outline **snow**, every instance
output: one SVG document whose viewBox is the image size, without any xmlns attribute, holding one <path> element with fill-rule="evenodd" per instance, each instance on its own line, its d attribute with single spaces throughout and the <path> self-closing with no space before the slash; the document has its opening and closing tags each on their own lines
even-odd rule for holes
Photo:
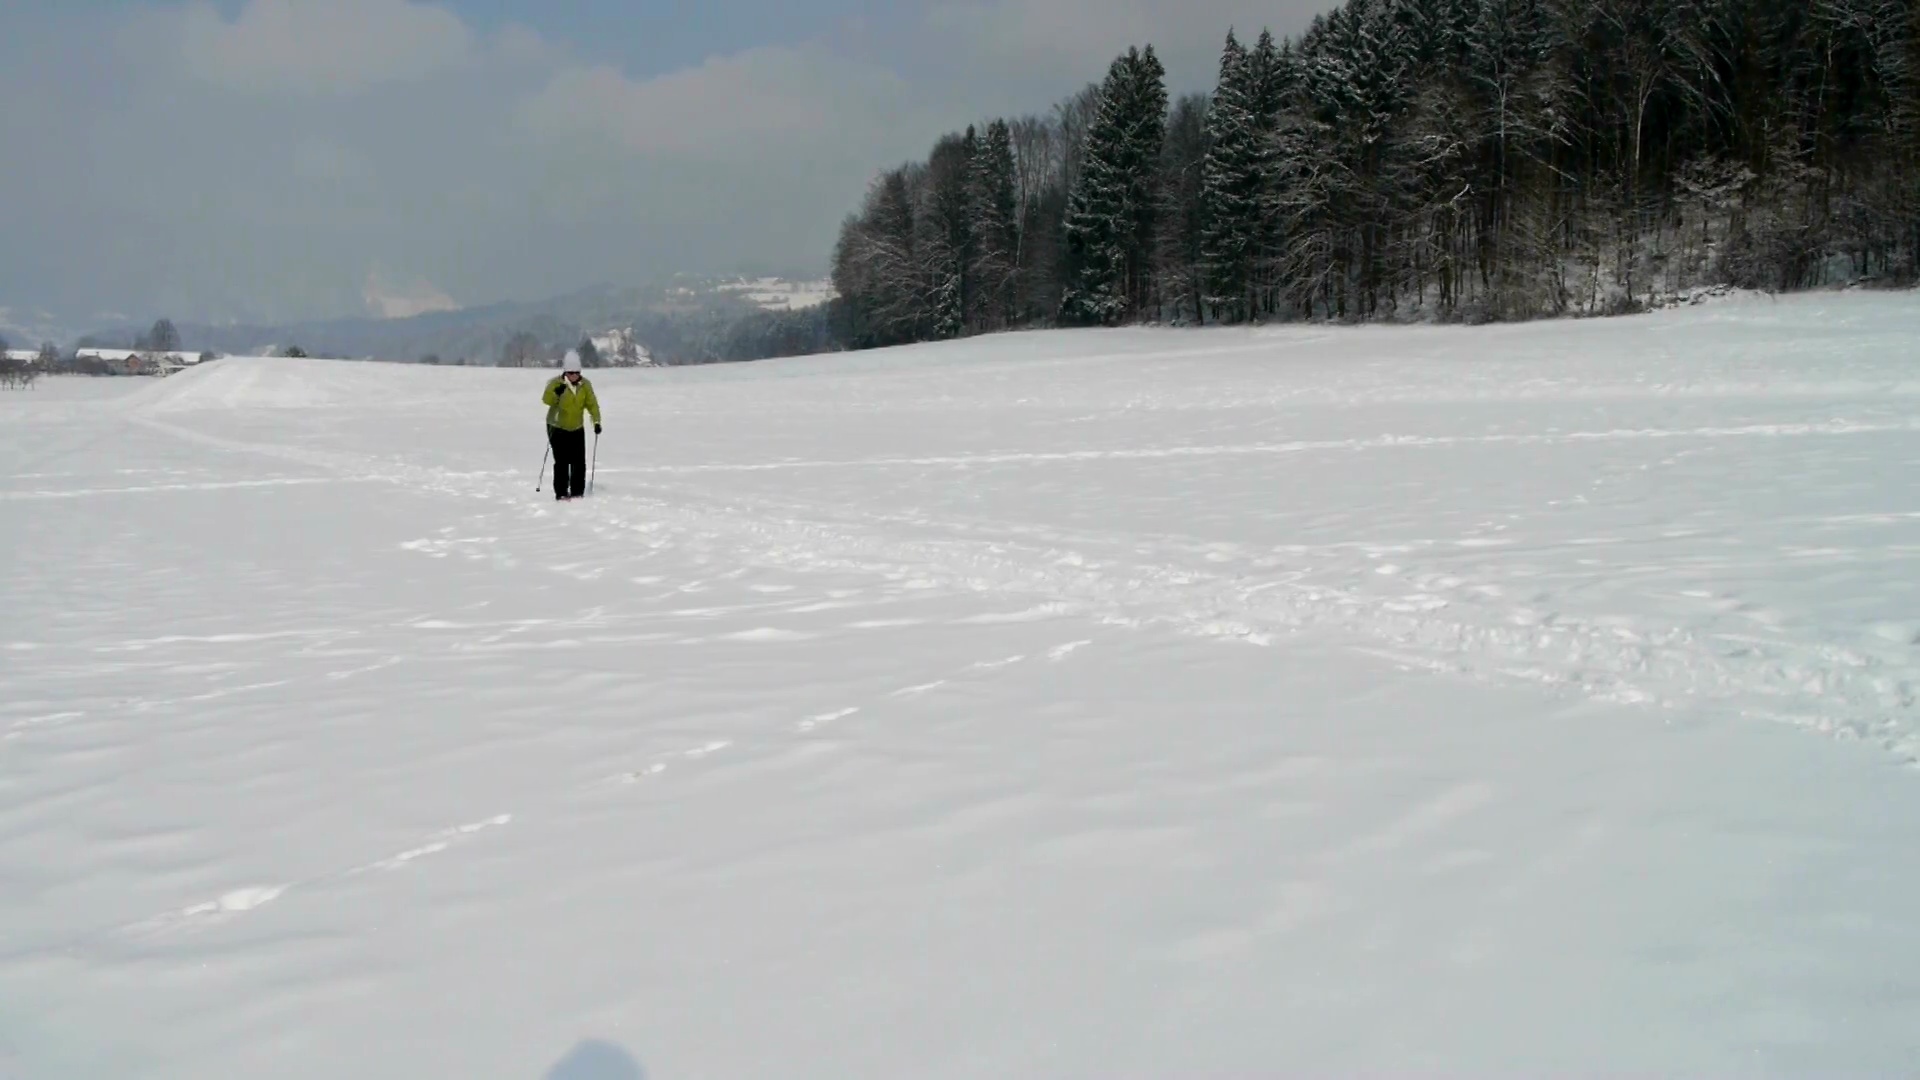
<svg viewBox="0 0 1920 1080">
<path fill-rule="evenodd" d="M 816 307 L 831 300 L 836 294 L 829 280 L 791 281 L 777 277 L 763 277 L 750 280 L 744 279 L 719 286 L 719 292 L 736 292 L 763 309 L 778 311 L 797 311 Z"/>
<path fill-rule="evenodd" d="M 613 329 L 590 338 L 598 354 L 606 366 L 654 366 L 649 348 L 637 339 L 631 327 Z"/>
<path fill-rule="evenodd" d="M 83 348 L 75 350 L 74 355 L 80 359 L 123 361 L 148 357 L 190 365 L 200 362 L 201 353 L 187 350 L 140 350 L 109 348 Z"/>
<path fill-rule="evenodd" d="M 1632 319 L 1500 327 L 1071 332 L 727 367 L 594 372 L 606 417 L 593 498 L 560 506 L 536 491 L 540 372 L 228 357 L 162 381 L 53 378 L 0 404 L 0 1048 L 0 1076 L 538 1077 L 1423 1074 L 1910 1074 L 1920 1062 L 1920 727 L 1914 723 L 1920 575 L 1920 379 L 1910 368 L 1920 309 L 1911 293 L 1721 300 Z"/>
</svg>

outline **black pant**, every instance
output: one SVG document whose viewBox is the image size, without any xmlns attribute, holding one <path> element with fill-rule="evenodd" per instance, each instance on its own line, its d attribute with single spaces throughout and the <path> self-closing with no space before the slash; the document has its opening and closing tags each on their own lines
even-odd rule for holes
<svg viewBox="0 0 1920 1080">
<path fill-rule="evenodd" d="M 585 429 L 569 431 L 549 425 L 547 430 L 553 458 L 553 485 L 556 498 L 579 497 L 584 494 L 587 470 Z"/>
</svg>

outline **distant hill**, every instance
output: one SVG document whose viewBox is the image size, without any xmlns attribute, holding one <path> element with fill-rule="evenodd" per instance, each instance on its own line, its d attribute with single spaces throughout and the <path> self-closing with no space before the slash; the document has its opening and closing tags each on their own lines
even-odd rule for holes
<svg viewBox="0 0 1920 1080">
<path fill-rule="evenodd" d="M 0 338 L 4 338 L 12 347 L 19 349 L 34 349 L 44 342 L 51 341 L 59 343 L 65 340 L 58 323 L 52 314 L 42 311 L 28 311 L 0 306 Z"/>
<path fill-rule="evenodd" d="M 787 317 L 820 319 L 831 293 L 826 283 L 769 277 L 752 278 L 681 275 L 660 284 L 629 287 L 598 287 L 542 301 L 501 303 L 397 318 L 355 318 L 266 326 L 177 324 L 185 348 L 235 354 L 274 354 L 295 346 L 310 355 L 410 362 L 431 354 L 449 363 L 493 365 L 514 335 L 530 333 L 549 349 L 562 349 L 588 337 L 627 331 L 659 364 L 689 364 L 750 357 L 725 355 L 721 344 L 744 323 Z M 131 347 L 148 326 L 121 325 L 88 335 L 91 344 Z"/>
</svg>

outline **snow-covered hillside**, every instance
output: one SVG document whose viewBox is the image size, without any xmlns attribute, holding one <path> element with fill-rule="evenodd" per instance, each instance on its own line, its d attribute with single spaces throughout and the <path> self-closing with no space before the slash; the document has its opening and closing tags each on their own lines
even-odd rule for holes
<svg viewBox="0 0 1920 1080">
<path fill-rule="evenodd" d="M 694 285 L 681 285 L 669 291 L 674 295 L 685 298 L 695 298 L 703 295 L 732 293 L 763 309 L 771 311 L 797 311 L 816 307 L 831 300 L 835 294 L 830 281 L 824 279 L 796 281 L 778 277 L 764 276 L 759 278 L 701 279 Z"/>
<path fill-rule="evenodd" d="M 613 329 L 600 334 L 589 336 L 605 367 L 630 367 L 655 366 L 650 350 L 636 337 L 631 327 Z"/>
<path fill-rule="evenodd" d="M 1918 301 L 1910 294 L 1738 299 L 1634 319 L 1490 328 L 1049 333 L 759 365 L 595 372 L 606 415 L 593 498 L 564 506 L 537 491 L 543 372 L 230 358 L 160 381 L 55 379 L 0 403 L 0 1077 L 944 1077 L 1599 1073 L 1901 1075 L 1920 1065 L 1920 728 Z"/>
<path fill-rule="evenodd" d="M 796 282 L 774 277 L 765 277 L 722 287 L 722 291 L 737 292 L 761 307 L 770 310 L 801 310 L 818 306 L 831 300 L 834 295 L 831 283 L 825 280 L 800 281 Z"/>
</svg>

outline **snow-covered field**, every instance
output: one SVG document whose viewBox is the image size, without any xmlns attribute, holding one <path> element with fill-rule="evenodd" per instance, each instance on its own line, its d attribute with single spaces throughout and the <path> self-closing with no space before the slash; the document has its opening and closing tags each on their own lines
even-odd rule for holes
<svg viewBox="0 0 1920 1080">
<path fill-rule="evenodd" d="M 608 416 L 593 499 L 562 506 L 537 492 L 541 373 L 279 360 L 224 360 L 163 381 L 54 379 L 0 402 L 0 1078 L 1050 1077 L 1581 1073 L 1911 1075 L 1920 1069 L 1920 471 L 1920 300 L 1909 294 L 1739 301 L 1627 320 L 1498 328 L 1055 333 L 750 366 L 595 373 Z"/>
</svg>

